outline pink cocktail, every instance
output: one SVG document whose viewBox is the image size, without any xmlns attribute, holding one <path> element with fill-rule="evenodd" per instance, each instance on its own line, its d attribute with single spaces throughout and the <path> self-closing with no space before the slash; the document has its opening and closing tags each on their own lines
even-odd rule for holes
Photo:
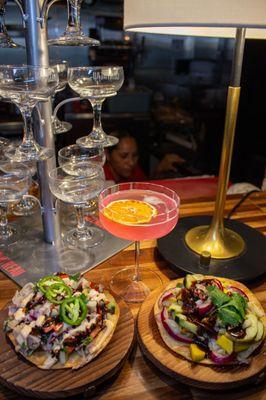
<svg viewBox="0 0 266 400">
<path fill-rule="evenodd" d="M 155 192 L 151 190 L 135 189 L 129 189 L 110 194 L 105 197 L 102 202 L 102 206 L 100 210 L 100 220 L 105 229 L 114 235 L 124 239 L 135 241 L 149 240 L 159 238 L 166 235 L 168 233 L 174 228 L 178 220 L 179 208 L 176 207 L 176 201 L 163 193 Z M 125 199 L 130 200 L 136 200 L 143 201 L 152 205 L 156 209 L 157 213 L 148 223 L 132 224 L 126 224 L 115 222 L 104 215 L 103 211 L 106 206 L 112 202 Z"/>
<path fill-rule="evenodd" d="M 132 302 L 142 302 L 149 292 L 161 283 L 160 277 L 152 271 L 148 270 L 139 269 L 139 241 L 146 240 L 156 239 L 166 235 L 174 228 L 178 220 L 180 199 L 175 192 L 163 186 L 150 183 L 139 183 L 133 182 L 119 184 L 106 189 L 100 194 L 99 201 L 99 214 L 100 220 L 104 228 L 115 236 L 125 239 L 135 241 L 136 245 L 136 264 L 135 268 L 131 267 L 126 268 L 116 274 L 111 281 L 111 286 L 113 290 L 127 301 Z M 132 212 L 134 217 L 134 209 L 125 207 L 123 209 L 123 202 L 127 205 L 129 201 L 136 202 L 139 204 L 145 204 L 147 211 L 152 213 L 145 215 L 145 207 L 143 217 L 139 222 L 136 216 L 136 221 L 132 221 L 131 214 Z M 115 204 L 122 205 L 118 211 L 112 206 Z"/>
</svg>

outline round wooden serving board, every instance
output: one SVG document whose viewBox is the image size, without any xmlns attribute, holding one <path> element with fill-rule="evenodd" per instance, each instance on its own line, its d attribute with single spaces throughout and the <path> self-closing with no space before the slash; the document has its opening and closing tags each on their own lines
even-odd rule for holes
<svg viewBox="0 0 266 400">
<path fill-rule="evenodd" d="M 4 320 L 7 316 L 7 310 L 0 310 L 0 382 L 5 386 L 22 394 L 29 396 L 46 399 L 51 398 L 56 399 L 75 395 L 84 392 L 94 391 L 98 385 L 115 374 L 120 369 L 127 357 L 132 347 L 134 340 L 134 322 L 133 317 L 129 308 L 124 301 L 119 300 L 118 304 L 120 308 L 120 317 L 115 331 L 111 340 L 107 346 L 98 356 L 85 366 L 77 370 L 66 369 L 58 370 L 43 370 L 38 368 L 27 361 L 21 356 L 15 352 L 13 347 L 7 339 L 2 327 Z"/>
<path fill-rule="evenodd" d="M 168 348 L 161 338 L 154 315 L 153 310 L 154 305 L 158 297 L 163 290 L 160 288 L 151 293 L 142 305 L 139 311 L 137 323 L 137 330 L 138 340 L 142 351 L 149 360 L 164 373 L 186 384 L 202 388 L 213 390 L 225 390 L 242 386 L 247 384 L 260 382 L 265 377 L 266 369 L 266 345 L 264 341 L 263 347 L 253 356 L 250 366 L 230 366 L 216 367 L 194 364 L 184 359 Z"/>
</svg>

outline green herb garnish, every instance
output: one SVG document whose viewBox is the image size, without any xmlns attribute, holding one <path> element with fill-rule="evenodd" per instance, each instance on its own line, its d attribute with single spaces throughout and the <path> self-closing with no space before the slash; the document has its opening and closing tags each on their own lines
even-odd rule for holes
<svg viewBox="0 0 266 400">
<path fill-rule="evenodd" d="M 83 293 L 79 296 L 85 304 L 86 302 L 87 304 L 88 300 L 87 296 Z"/>
<path fill-rule="evenodd" d="M 80 278 L 81 274 L 79 273 L 77 273 L 71 276 L 69 276 L 69 280 L 70 279 L 77 282 Z"/>
<path fill-rule="evenodd" d="M 218 308 L 226 303 L 230 301 L 231 298 L 222 291 L 216 286 L 208 286 L 207 289 L 209 294 L 211 298 L 212 303 Z"/>
<path fill-rule="evenodd" d="M 86 346 L 92 342 L 93 338 L 90 336 L 87 337 L 87 338 L 82 341 L 82 345 L 85 346 Z"/>
<path fill-rule="evenodd" d="M 247 303 L 246 299 L 238 293 L 233 293 L 229 296 L 215 286 L 209 286 L 207 289 L 211 299 L 212 303 L 216 306 L 218 318 L 226 325 L 236 326 L 243 322 L 245 318 Z"/>
</svg>

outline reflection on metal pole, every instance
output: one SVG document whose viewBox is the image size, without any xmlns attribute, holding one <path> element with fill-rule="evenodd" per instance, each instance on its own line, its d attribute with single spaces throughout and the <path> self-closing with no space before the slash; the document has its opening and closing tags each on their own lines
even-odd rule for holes
<svg viewBox="0 0 266 400">
<path fill-rule="evenodd" d="M 49 66 L 49 58 L 47 42 L 47 26 L 46 22 L 40 18 L 40 9 L 44 0 L 23 0 L 23 7 L 27 16 L 25 23 L 26 27 L 25 32 L 27 55 L 27 62 L 29 65 L 42 66 Z M 37 163 L 40 191 L 41 202 L 43 211 L 42 216 L 44 239 L 46 242 L 54 244 L 60 237 L 59 219 L 54 210 L 54 199 L 50 191 L 48 184 L 48 174 L 50 170 L 56 166 L 55 156 L 50 160 Z M 35 124 L 34 134 L 37 141 L 40 145 L 49 147 L 54 149 L 54 138 L 51 125 L 51 117 L 52 113 L 51 106 L 51 100 L 38 104 L 41 116 L 45 124 Z"/>
</svg>

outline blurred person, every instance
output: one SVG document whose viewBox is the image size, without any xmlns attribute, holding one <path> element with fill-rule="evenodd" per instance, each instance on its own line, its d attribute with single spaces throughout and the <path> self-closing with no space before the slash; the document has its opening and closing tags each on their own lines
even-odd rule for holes
<svg viewBox="0 0 266 400">
<path fill-rule="evenodd" d="M 177 165 L 186 162 L 181 157 L 175 154 L 166 154 L 156 168 L 152 177 L 148 178 L 138 163 L 139 155 L 137 142 L 133 136 L 126 130 L 120 130 L 112 133 L 113 136 L 117 137 L 119 141 L 117 145 L 112 147 L 106 148 L 106 164 L 104 165 L 104 169 L 106 180 L 113 180 L 115 183 L 137 181 L 142 181 L 159 178 L 161 174 L 167 171 L 177 172 Z"/>
</svg>

